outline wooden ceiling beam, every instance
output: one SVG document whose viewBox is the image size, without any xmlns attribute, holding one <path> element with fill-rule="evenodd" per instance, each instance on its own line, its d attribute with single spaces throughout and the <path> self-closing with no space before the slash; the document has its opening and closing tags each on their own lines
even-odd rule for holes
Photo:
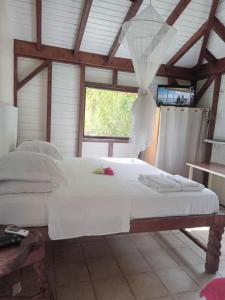
<svg viewBox="0 0 225 300">
<path fill-rule="evenodd" d="M 80 51 L 75 55 L 73 54 L 73 50 L 51 46 L 46 45 L 42 45 L 41 51 L 37 50 L 35 43 L 24 41 L 18 40 L 14 40 L 14 54 L 18 56 L 25 57 L 35 58 L 60 62 L 65 63 L 81 65 L 85 65 L 98 68 L 109 69 L 116 69 L 122 71 L 130 72 L 134 72 L 132 61 L 130 59 L 120 58 L 114 58 L 110 64 L 105 64 L 107 56 L 103 55 L 85 52 Z M 181 79 L 192 80 L 193 78 L 192 70 L 187 68 L 177 67 L 169 67 L 165 65 L 161 65 L 157 73 L 158 76 L 167 77 L 171 77 Z"/>
<path fill-rule="evenodd" d="M 80 21 L 76 38 L 74 49 L 74 55 L 78 53 L 80 49 L 81 44 L 85 29 L 87 23 L 91 8 L 93 0 L 85 0 L 84 5 L 82 12 Z"/>
<path fill-rule="evenodd" d="M 121 26 L 113 43 L 108 53 L 107 58 L 107 63 L 110 63 L 115 56 L 116 53 L 120 45 L 119 41 L 120 33 L 121 35 L 122 26 Z M 127 21 L 128 21 L 135 16 L 139 9 L 142 4 L 143 0 L 137 0 L 133 1 L 129 9 L 125 18 L 124 19 L 123 23 Z"/>
<path fill-rule="evenodd" d="M 42 40 L 42 0 L 36 0 L 36 35 L 37 49 L 39 49 L 41 48 Z"/>
<path fill-rule="evenodd" d="M 206 81 L 199 91 L 197 92 L 195 97 L 194 104 L 196 106 L 206 91 L 212 83 L 214 80 L 214 76 L 210 76 Z"/>
<path fill-rule="evenodd" d="M 169 61 L 167 64 L 167 66 L 172 66 L 186 53 L 187 53 L 190 48 L 204 35 L 206 29 L 207 23 L 206 21 L 191 37 L 180 49 Z"/>
<path fill-rule="evenodd" d="M 167 24 L 172 26 L 180 16 L 191 1 L 192 0 L 180 0 L 176 7 L 174 9 L 169 16 L 166 21 Z"/>
<path fill-rule="evenodd" d="M 213 27 L 214 30 L 221 39 L 225 42 L 225 27 L 218 18 L 215 17 Z"/>
<path fill-rule="evenodd" d="M 218 6 L 219 0 L 212 0 L 212 3 L 206 28 L 202 44 L 201 48 L 197 65 L 199 66 L 202 62 L 207 45 L 210 33 L 214 23 L 214 20 L 216 12 Z"/>
<path fill-rule="evenodd" d="M 192 69 L 193 73 L 197 74 L 196 75 L 196 79 L 199 80 L 210 77 L 210 76 L 215 75 L 221 74 L 225 73 L 225 58 L 220 58 L 222 59 L 217 59 L 216 63 L 211 63 L 211 62 L 206 64 L 200 65 L 197 72 L 193 72 L 196 70 L 194 70 L 195 68 Z"/>
<path fill-rule="evenodd" d="M 204 58 L 209 62 L 215 64 L 216 64 L 217 60 L 215 56 L 206 48 L 204 52 L 203 57 Z"/>
<path fill-rule="evenodd" d="M 180 0 L 176 7 L 174 9 L 169 16 L 166 21 L 167 24 L 172 25 L 173 25 L 185 9 L 191 1 L 192 0 Z M 123 23 L 129 20 L 135 16 L 139 9 L 143 1 L 144 0 L 137 0 L 133 1 L 131 6 L 123 22 Z M 119 41 L 119 37 L 121 32 L 122 26 L 121 27 L 116 37 L 110 50 L 108 54 L 108 58 L 107 62 L 110 62 L 115 56 L 116 53 L 120 45 Z"/>
</svg>

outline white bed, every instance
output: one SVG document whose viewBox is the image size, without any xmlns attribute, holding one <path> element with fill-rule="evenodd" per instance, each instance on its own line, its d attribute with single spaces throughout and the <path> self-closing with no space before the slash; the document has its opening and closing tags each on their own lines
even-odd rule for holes
<svg viewBox="0 0 225 300">
<path fill-rule="evenodd" d="M 131 219 L 172 216 L 211 214 L 218 212 L 219 208 L 219 203 L 218 198 L 215 193 L 210 190 L 206 189 L 200 192 L 180 192 L 160 193 L 140 183 L 137 179 L 139 174 L 156 174 L 164 172 L 137 159 L 95 158 L 74 158 L 60 162 L 68 181 L 68 185 L 52 193 L 34 194 L 27 194 L 0 196 L 0 219 L 3 224 L 11 223 L 23 226 L 42 226 L 49 225 L 48 218 L 52 218 L 52 212 L 49 213 L 49 206 L 53 208 L 57 205 L 61 205 L 62 209 L 68 209 L 67 200 L 74 203 L 79 199 L 88 199 L 90 205 L 90 209 L 95 206 L 98 211 L 98 201 L 102 198 L 103 203 L 117 201 L 117 205 L 124 205 L 124 212 L 127 205 L 131 205 L 127 216 Z M 115 176 L 106 176 L 93 174 L 94 169 L 98 167 L 106 167 L 111 166 L 115 172 Z M 79 216 L 78 206 L 74 206 L 74 216 Z M 85 206 L 86 200 L 83 200 Z M 107 194 L 108 199 L 105 199 Z"/>
</svg>

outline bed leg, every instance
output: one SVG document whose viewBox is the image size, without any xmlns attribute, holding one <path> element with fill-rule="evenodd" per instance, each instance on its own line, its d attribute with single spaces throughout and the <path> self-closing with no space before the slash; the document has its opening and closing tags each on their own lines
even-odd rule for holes
<svg viewBox="0 0 225 300">
<path fill-rule="evenodd" d="M 221 244 L 222 236 L 224 232 L 225 219 L 224 215 L 221 219 L 221 216 L 215 217 L 215 222 L 210 227 L 208 242 L 207 249 L 206 258 L 205 269 L 207 273 L 215 273 L 218 271 L 220 258 L 221 253 L 220 248 L 221 250 Z"/>
</svg>

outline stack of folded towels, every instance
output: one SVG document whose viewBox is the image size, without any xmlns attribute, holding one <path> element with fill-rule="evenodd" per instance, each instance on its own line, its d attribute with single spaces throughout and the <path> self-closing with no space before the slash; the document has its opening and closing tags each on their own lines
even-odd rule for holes
<svg viewBox="0 0 225 300">
<path fill-rule="evenodd" d="M 200 184 L 200 183 L 190 180 L 182 176 L 178 175 L 165 175 L 161 174 L 157 175 L 148 175 L 140 174 L 138 178 L 139 181 L 143 184 L 159 192 L 165 192 L 186 191 L 200 191 L 204 189 L 204 185 Z"/>
</svg>

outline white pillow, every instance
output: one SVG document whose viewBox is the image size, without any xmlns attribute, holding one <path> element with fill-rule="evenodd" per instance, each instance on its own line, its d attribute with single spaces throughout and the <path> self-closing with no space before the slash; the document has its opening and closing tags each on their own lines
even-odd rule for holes
<svg viewBox="0 0 225 300">
<path fill-rule="evenodd" d="M 63 160 L 63 158 L 56 146 L 54 144 L 43 141 L 25 141 L 19 145 L 16 149 L 16 151 L 28 151 L 32 152 L 43 153 L 47 155 L 51 156 L 55 159 L 59 160 Z"/>
<path fill-rule="evenodd" d="M 12 194 L 29 193 L 46 193 L 54 191 L 58 186 L 59 185 L 49 182 L 27 182 L 23 181 L 7 180 L 3 180 L 5 181 L 0 181 L 0 195 Z"/>
<path fill-rule="evenodd" d="M 65 183 L 65 178 L 62 171 L 60 167 L 59 168 L 60 163 L 57 164 L 56 161 L 47 155 L 33 152 L 24 151 L 20 152 L 11 152 L 7 154 L 0 157 L 0 181 L 11 180 L 33 182 L 49 182 L 55 184 L 60 185 Z"/>
</svg>

